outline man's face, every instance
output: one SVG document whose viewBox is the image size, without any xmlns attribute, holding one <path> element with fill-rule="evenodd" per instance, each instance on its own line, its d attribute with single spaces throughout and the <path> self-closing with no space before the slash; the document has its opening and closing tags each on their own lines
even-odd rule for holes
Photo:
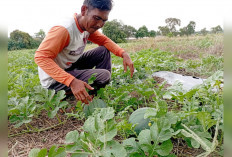
<svg viewBox="0 0 232 157">
<path fill-rule="evenodd" d="M 95 32 L 97 30 L 103 27 L 105 23 L 108 19 L 108 14 L 109 16 L 110 11 L 102 11 L 96 8 L 89 10 L 87 7 L 86 9 L 83 15 L 84 15 L 84 20 L 82 21 L 84 21 L 83 25 L 86 31 L 88 31 L 90 34 Z"/>
</svg>

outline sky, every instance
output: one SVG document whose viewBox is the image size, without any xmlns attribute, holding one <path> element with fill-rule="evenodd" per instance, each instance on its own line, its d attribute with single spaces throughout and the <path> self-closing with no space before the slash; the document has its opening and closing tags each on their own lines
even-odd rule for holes
<svg viewBox="0 0 232 157">
<path fill-rule="evenodd" d="M 178 29 L 187 25 L 191 21 L 196 21 L 196 31 L 206 28 L 208 30 L 218 25 L 224 28 L 225 18 L 229 17 L 228 12 L 232 4 L 232 0 L 114 0 L 114 6 L 109 16 L 109 21 L 116 19 L 124 24 L 133 26 L 137 29 L 143 25 L 147 26 L 148 30 L 153 30 L 157 31 L 159 26 L 166 26 L 165 19 L 170 17 L 181 19 L 181 26 L 176 28 Z M 80 11 L 83 0 L 8 0 L 0 3 L 2 5 L 1 14 L 6 15 L 4 20 L 8 31 L 8 36 L 13 30 L 18 29 L 28 33 L 33 36 L 37 32 L 42 29 L 47 33 L 52 26 L 62 19 L 69 16 L 73 16 L 74 13 L 80 13 Z M 5 9 L 4 5 L 8 5 Z"/>
</svg>

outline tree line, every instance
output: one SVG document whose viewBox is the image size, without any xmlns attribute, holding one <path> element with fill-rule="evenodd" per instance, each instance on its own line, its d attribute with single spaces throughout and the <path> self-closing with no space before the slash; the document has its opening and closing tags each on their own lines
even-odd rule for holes
<svg viewBox="0 0 232 157">
<path fill-rule="evenodd" d="M 220 25 L 216 26 L 217 27 L 212 27 L 210 31 L 206 30 L 206 28 L 204 28 L 197 32 L 195 31 L 196 23 L 197 22 L 191 21 L 189 22 L 187 26 L 182 27 L 177 30 L 177 26 L 181 26 L 181 20 L 177 18 L 168 18 L 164 20 L 166 24 L 165 26 L 159 26 L 157 31 L 154 30 L 148 31 L 147 27 L 144 25 L 137 30 L 132 26 L 128 25 L 124 25 L 122 22 L 115 20 L 110 21 L 105 24 L 103 28 L 103 33 L 117 43 L 124 42 L 126 42 L 126 39 L 131 38 L 132 38 L 154 37 L 159 35 L 172 37 L 175 36 L 184 36 L 184 35 L 188 36 L 194 34 L 200 34 L 205 35 L 209 33 L 220 33 L 224 32 Z"/>
<path fill-rule="evenodd" d="M 14 30 L 14 31 L 10 33 L 10 37 L 8 39 L 8 50 L 14 50 L 25 49 L 29 49 L 38 48 L 38 47 L 44 38 L 45 37 L 45 33 L 41 28 L 40 31 L 37 33 L 35 33 L 34 37 L 30 36 L 28 33 L 18 30 Z"/>
<path fill-rule="evenodd" d="M 210 32 L 204 28 L 197 32 L 195 31 L 196 23 L 197 22 L 191 21 L 185 26 L 177 30 L 177 26 L 181 27 L 181 20 L 177 18 L 168 18 L 164 20 L 166 24 L 165 26 L 159 26 L 157 31 L 153 30 L 149 31 L 147 27 L 145 25 L 141 26 L 138 30 L 136 29 L 132 26 L 123 24 L 122 22 L 115 19 L 111 21 L 106 22 L 103 28 L 102 27 L 102 32 L 112 40 L 117 43 L 122 43 L 127 41 L 127 39 L 134 38 L 154 37 L 159 35 L 171 37 L 176 36 L 184 36 L 184 35 L 188 36 L 194 34 L 200 34 L 205 35 L 209 33 L 220 33 L 224 32 L 220 25 L 211 28 Z M 8 50 L 28 49 L 37 48 L 45 37 L 45 32 L 41 29 L 40 28 L 39 32 L 35 33 L 33 37 L 28 34 L 28 33 L 18 30 L 14 30 L 14 31 L 10 33 L 10 37 L 8 40 Z"/>
</svg>

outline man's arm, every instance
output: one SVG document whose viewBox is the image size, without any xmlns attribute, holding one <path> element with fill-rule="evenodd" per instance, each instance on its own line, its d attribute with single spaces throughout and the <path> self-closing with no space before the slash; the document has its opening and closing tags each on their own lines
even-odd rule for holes
<svg viewBox="0 0 232 157">
<path fill-rule="evenodd" d="M 56 58 L 57 54 L 60 52 L 69 44 L 70 38 L 68 31 L 63 27 L 59 26 L 55 27 L 53 27 L 49 32 L 46 37 L 41 44 L 36 52 L 35 57 L 35 61 L 37 65 L 41 68 L 50 76 L 57 81 L 71 88 L 72 91 L 77 100 L 80 100 L 88 105 L 88 101 L 92 101 L 91 97 L 90 97 L 85 88 L 87 88 L 90 90 L 94 90 L 91 86 L 84 82 L 75 78 L 75 77 L 70 74 L 66 72 L 62 69 L 55 63 L 53 59 Z"/>
<path fill-rule="evenodd" d="M 122 53 L 126 52 L 110 39 L 109 38 L 98 31 L 97 31 L 95 32 L 89 36 L 88 40 L 94 43 L 99 45 L 100 46 L 105 46 L 106 48 L 117 56 L 122 57 Z"/>
<path fill-rule="evenodd" d="M 61 26 L 56 26 L 51 29 L 46 36 L 44 40 L 43 40 L 35 54 L 35 63 L 45 72 L 54 79 L 59 82 L 66 85 L 67 86 L 69 86 L 72 81 L 75 77 L 70 74 L 69 74 L 59 67 L 54 61 L 54 60 L 60 51 L 61 52 L 64 47 L 68 46 L 70 38 L 68 31 L 63 27 Z"/>
<path fill-rule="evenodd" d="M 123 58 L 123 63 L 125 73 L 127 70 L 127 65 L 130 69 L 131 75 L 132 78 L 134 72 L 134 68 L 133 63 L 130 57 L 126 52 L 110 39 L 109 38 L 98 31 L 95 32 L 89 36 L 88 40 L 89 40 L 94 43 L 99 45 L 100 46 L 104 46 L 110 51 L 115 54 L 115 55 Z"/>
</svg>

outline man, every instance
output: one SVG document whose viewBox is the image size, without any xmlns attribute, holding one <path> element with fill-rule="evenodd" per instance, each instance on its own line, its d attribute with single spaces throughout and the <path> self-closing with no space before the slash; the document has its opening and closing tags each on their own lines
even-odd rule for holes
<svg viewBox="0 0 232 157">
<path fill-rule="evenodd" d="M 92 101 L 92 97 L 89 95 L 94 93 L 98 89 L 103 87 L 110 82 L 111 74 L 111 62 L 110 51 L 116 55 L 123 58 L 124 72 L 129 66 L 131 74 L 131 78 L 133 76 L 134 68 L 132 60 L 126 52 L 106 36 L 97 31 L 98 29 L 103 27 L 108 18 L 108 16 L 112 8 L 112 0 L 85 0 L 81 8 L 81 14 L 74 14 L 74 17 L 70 18 L 59 25 L 52 27 L 38 49 L 35 54 L 35 61 L 38 66 L 40 81 L 44 88 L 53 89 L 57 91 L 61 90 L 65 90 L 66 92 L 71 91 L 77 100 L 80 100 L 87 104 Z M 88 40 L 99 45 L 99 47 L 84 53 L 83 52 Z M 96 73 L 96 79 L 92 85 L 93 87 L 86 83 L 93 73 Z M 90 90 L 88 94 L 86 90 L 86 88 Z M 94 92 L 91 94 L 92 89 Z"/>
</svg>

